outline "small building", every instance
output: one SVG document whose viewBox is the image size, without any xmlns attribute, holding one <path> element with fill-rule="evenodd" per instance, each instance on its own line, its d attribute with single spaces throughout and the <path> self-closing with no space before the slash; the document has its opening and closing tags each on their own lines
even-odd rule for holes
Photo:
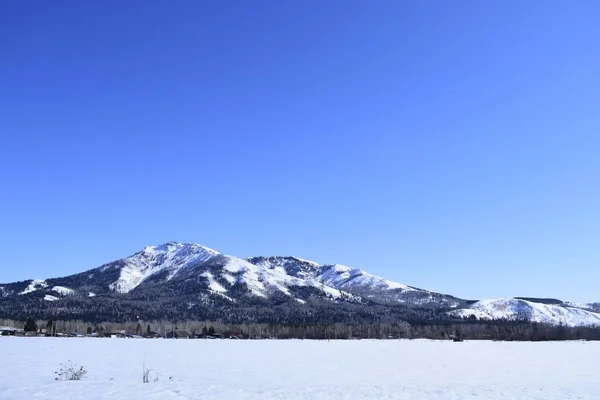
<svg viewBox="0 0 600 400">
<path fill-rule="evenodd" d="M 9 336 L 22 335 L 25 331 L 22 329 L 10 327 L 6 327 L 2 326 L 1 328 L 0 326 L 0 336 Z"/>
</svg>

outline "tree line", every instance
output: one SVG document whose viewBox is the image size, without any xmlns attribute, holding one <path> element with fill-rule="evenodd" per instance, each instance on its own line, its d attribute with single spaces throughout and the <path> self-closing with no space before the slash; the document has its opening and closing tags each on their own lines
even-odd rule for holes
<svg viewBox="0 0 600 400">
<path fill-rule="evenodd" d="M 571 327 L 503 320 L 487 321 L 458 320 L 452 321 L 422 321 L 384 323 L 344 323 L 340 322 L 331 324 L 311 323 L 280 324 L 274 323 L 245 323 L 233 324 L 222 321 L 195 321 L 143 320 L 123 322 L 110 322 L 92 323 L 81 320 L 36 320 L 29 318 L 25 321 L 20 321 L 5 319 L 0 321 L 0 326 L 23 328 L 27 331 L 37 331 L 43 329 L 47 335 L 79 333 L 84 334 L 95 334 L 123 333 L 143 336 L 150 333 L 167 338 L 172 331 L 187 332 L 190 337 L 201 337 L 214 334 L 252 339 L 274 338 L 279 339 L 316 339 L 325 340 L 348 339 L 405 339 L 470 340 L 528 341 L 573 340 L 600 340 L 600 327 Z"/>
</svg>

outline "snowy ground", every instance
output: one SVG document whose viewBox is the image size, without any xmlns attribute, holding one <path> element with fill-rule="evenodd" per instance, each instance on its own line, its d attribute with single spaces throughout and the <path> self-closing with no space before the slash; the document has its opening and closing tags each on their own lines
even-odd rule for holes
<svg viewBox="0 0 600 400">
<path fill-rule="evenodd" d="M 600 343 L 588 342 L 526 343 L 480 342 L 457 343 L 422 341 L 263 341 L 173 340 L 23 338 L 0 337 L 0 400 L 50 399 L 121 400 L 279 399 L 283 400 L 386 399 L 450 400 L 457 399 L 562 399 L 600 399 Z M 53 373 L 68 359 L 90 371 L 84 381 L 56 382 Z M 147 366 L 158 372 L 159 382 L 142 383 L 142 366 L 145 357 Z"/>
</svg>

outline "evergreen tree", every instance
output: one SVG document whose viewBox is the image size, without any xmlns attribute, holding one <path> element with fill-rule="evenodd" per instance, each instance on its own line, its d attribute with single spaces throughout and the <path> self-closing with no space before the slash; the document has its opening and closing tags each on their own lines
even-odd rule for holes
<svg viewBox="0 0 600 400">
<path fill-rule="evenodd" d="M 33 317 L 28 317 L 28 318 L 24 326 L 24 331 L 29 332 L 36 332 L 37 330 L 37 326 L 35 322 L 32 318 Z"/>
</svg>

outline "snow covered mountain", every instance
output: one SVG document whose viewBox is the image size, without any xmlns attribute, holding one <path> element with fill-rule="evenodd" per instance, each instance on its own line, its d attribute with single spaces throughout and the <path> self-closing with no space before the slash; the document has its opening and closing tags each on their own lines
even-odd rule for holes
<svg viewBox="0 0 600 400">
<path fill-rule="evenodd" d="M 0 318 L 29 315 L 34 310 L 43 318 L 49 315 L 62 315 L 66 318 L 81 318 L 82 314 L 94 319 L 121 320 L 143 316 L 155 318 L 203 319 L 272 320 L 289 319 L 293 313 L 297 321 L 329 319 L 335 321 L 351 316 L 368 320 L 377 315 L 388 321 L 442 318 L 513 319 L 573 326 L 593 325 L 600 324 L 600 305 L 567 303 L 550 299 L 501 299 L 473 302 L 391 281 L 371 274 L 364 270 L 337 264 L 328 265 L 293 257 L 253 257 L 246 259 L 226 255 L 200 244 L 170 242 L 157 246 L 148 246 L 133 255 L 85 272 L 65 277 L 42 280 L 31 280 L 0 285 Z"/>
<path fill-rule="evenodd" d="M 49 302 L 79 298 L 104 298 L 121 294 L 125 298 L 139 298 L 151 293 L 154 298 L 174 297 L 186 295 L 195 296 L 198 303 L 214 302 L 216 297 L 221 302 L 245 304 L 253 298 L 268 301 L 275 299 L 278 303 L 289 301 L 295 304 L 304 304 L 310 301 L 325 301 L 358 304 L 365 303 L 361 297 L 324 284 L 317 279 L 290 275 L 280 270 L 253 264 L 246 260 L 223 254 L 207 247 L 196 244 L 171 242 L 156 246 L 149 246 L 131 256 L 83 273 L 67 277 L 44 280 L 33 280 L 4 285 L 0 285 L 0 298 L 6 299 L 19 297 L 37 298 Z"/>
<path fill-rule="evenodd" d="M 572 326 L 600 326 L 600 313 L 594 312 L 589 308 L 582 308 L 573 306 L 572 303 L 564 303 L 554 300 L 552 301 L 531 299 L 527 300 L 519 298 L 501 298 L 497 299 L 488 299 L 479 301 L 473 304 L 468 308 L 452 311 L 451 314 L 455 316 L 466 317 L 473 317 L 484 320 L 496 320 L 500 319 L 517 321 L 521 320 L 546 324 Z"/>
<path fill-rule="evenodd" d="M 142 251 L 123 260 L 125 266 L 115 266 L 121 270 L 117 281 L 108 286 L 119 293 L 126 293 L 130 292 L 142 284 L 148 283 L 165 282 L 180 279 L 188 279 L 196 274 L 205 284 L 209 291 L 220 294 L 225 298 L 234 301 L 227 294 L 229 290 L 237 285 L 245 285 L 249 295 L 267 298 L 274 293 L 292 297 L 289 287 L 311 287 L 321 292 L 323 296 L 338 299 L 344 297 L 360 302 L 360 298 L 343 293 L 312 279 L 303 279 L 291 276 L 276 270 L 265 268 L 251 263 L 243 259 L 222 254 L 212 249 L 196 244 L 185 244 L 172 242 L 159 246 L 148 246 Z M 106 268 L 115 268 L 108 265 Z"/>
<path fill-rule="evenodd" d="M 196 244 L 171 242 L 156 246 L 149 246 L 129 257 L 115 261 L 85 273 L 56 280 L 34 280 L 27 282 L 27 286 L 17 293 L 22 295 L 32 293 L 52 295 L 45 300 L 55 301 L 61 296 L 69 296 L 82 291 L 89 297 L 111 292 L 126 294 L 163 284 L 195 279 L 199 291 L 205 290 L 231 301 L 236 301 L 229 291 L 248 296 L 268 298 L 275 294 L 291 297 L 302 304 L 306 299 L 294 297 L 289 288 L 310 288 L 324 298 L 356 302 L 369 301 L 410 305 L 428 305 L 456 307 L 461 304 L 462 300 L 394 282 L 373 275 L 363 270 L 340 265 L 324 265 L 294 257 L 255 257 L 244 259 L 222 254 L 215 250 Z M 3 290 L 8 291 L 13 285 L 6 285 Z"/>
</svg>

